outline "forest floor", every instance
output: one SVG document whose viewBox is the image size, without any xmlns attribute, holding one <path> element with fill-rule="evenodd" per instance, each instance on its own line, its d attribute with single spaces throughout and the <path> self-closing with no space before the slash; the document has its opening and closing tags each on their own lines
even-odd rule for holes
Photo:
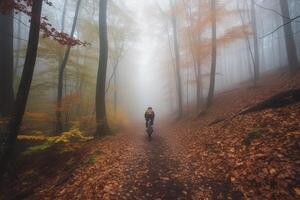
<svg viewBox="0 0 300 200">
<path fill-rule="evenodd" d="M 46 159 L 43 154 L 38 157 L 28 158 L 18 174 L 3 184 L 0 193 L 3 199 L 147 199 L 253 199 L 257 200 L 264 199 L 292 200 L 300 198 L 300 102 L 274 109 L 267 109 L 230 119 L 234 115 L 244 108 L 267 98 L 281 91 L 300 86 L 300 72 L 290 79 L 286 72 L 281 71 L 263 76 L 257 88 L 251 88 L 248 83 L 243 84 L 238 88 L 216 96 L 214 104 L 207 114 L 198 118 L 188 118 L 172 125 L 159 123 L 155 125 L 153 140 L 149 142 L 142 126 L 130 127 L 115 135 L 106 137 L 98 141 L 91 141 L 62 156 L 48 153 Z M 213 121 L 226 118 L 227 120 L 210 125 Z"/>
</svg>

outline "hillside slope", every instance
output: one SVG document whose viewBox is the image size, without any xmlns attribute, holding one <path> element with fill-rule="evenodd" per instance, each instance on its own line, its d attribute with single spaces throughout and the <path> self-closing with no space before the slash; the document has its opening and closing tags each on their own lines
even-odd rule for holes
<svg viewBox="0 0 300 200">
<path fill-rule="evenodd" d="M 180 141 L 180 148 L 174 147 L 176 156 L 182 165 L 182 170 L 187 172 L 184 180 L 192 180 L 195 186 L 196 196 L 201 199 L 208 197 L 216 199 L 226 199 L 224 195 L 229 193 L 222 190 L 231 191 L 232 198 L 244 197 L 246 199 L 295 199 L 300 198 L 300 175 L 300 102 L 280 108 L 272 109 L 267 109 L 242 116 L 238 116 L 231 120 L 230 117 L 234 115 L 247 106 L 252 105 L 265 99 L 279 92 L 293 88 L 300 87 L 300 77 L 298 72 L 291 80 L 286 72 L 276 72 L 263 77 L 259 84 L 259 88 L 250 88 L 246 85 L 240 88 L 218 95 L 215 100 L 214 104 L 206 115 L 192 121 L 189 120 L 179 124 L 173 131 L 172 137 L 177 141 Z M 229 120 L 222 121 L 225 118 Z M 219 123 L 211 123 L 219 121 Z"/>
</svg>

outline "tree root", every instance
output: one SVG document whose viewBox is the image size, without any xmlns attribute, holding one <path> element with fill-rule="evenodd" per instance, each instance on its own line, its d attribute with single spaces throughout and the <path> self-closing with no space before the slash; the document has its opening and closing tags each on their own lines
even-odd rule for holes
<svg viewBox="0 0 300 200">
<path fill-rule="evenodd" d="M 277 108 L 289 105 L 294 103 L 300 101 L 300 88 L 296 88 L 298 89 L 293 89 L 281 92 L 269 98 L 264 101 L 260 102 L 255 105 L 244 109 L 237 114 L 238 115 L 244 115 L 250 113 L 259 111 L 270 108 Z"/>
</svg>

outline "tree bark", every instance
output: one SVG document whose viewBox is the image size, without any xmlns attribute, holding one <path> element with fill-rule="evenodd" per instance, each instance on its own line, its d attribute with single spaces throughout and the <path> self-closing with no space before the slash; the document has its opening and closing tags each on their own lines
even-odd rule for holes
<svg viewBox="0 0 300 200">
<path fill-rule="evenodd" d="M 8 124 L 8 136 L 5 142 L 5 147 L 3 153 L 1 157 L 0 176 L 0 183 L 2 177 L 4 173 L 8 162 L 11 158 L 11 154 L 13 151 L 14 147 L 21 124 L 25 110 L 34 71 L 37 53 L 39 39 L 40 25 L 40 20 L 43 0 L 34 0 L 32 8 L 32 16 L 34 16 L 31 21 L 30 28 L 29 37 L 26 55 L 24 66 L 21 79 L 19 88 L 17 94 L 13 113 L 11 118 Z"/>
<path fill-rule="evenodd" d="M 14 99 L 13 84 L 13 73 L 14 69 L 13 62 L 13 25 L 14 25 L 13 18 L 14 15 L 12 11 L 7 14 L 0 14 L 0 27 L 6 27 L 4 28 L 0 28 L 0 84 L 0 117 L 6 117 L 10 116 L 10 115 L 13 110 Z"/>
<path fill-rule="evenodd" d="M 100 0 L 99 5 L 99 63 L 97 76 L 96 95 L 96 123 L 97 125 L 96 136 L 102 136 L 110 132 L 107 120 L 106 111 L 105 90 L 106 92 L 106 76 L 108 56 L 108 47 L 107 24 L 107 0 Z"/>
<path fill-rule="evenodd" d="M 253 77 L 254 82 L 254 86 L 256 86 L 259 78 L 259 66 L 260 62 L 259 53 L 258 41 L 257 30 L 256 16 L 255 1 L 253 0 L 251 0 L 251 23 L 253 35 L 254 54 L 254 79 Z"/>
<path fill-rule="evenodd" d="M 62 104 L 63 90 L 63 86 L 64 72 L 67 64 L 71 49 L 71 47 L 72 46 L 68 45 L 64 56 L 60 66 L 59 65 L 58 80 L 57 97 L 56 116 L 56 134 L 57 134 L 61 133 L 64 129 L 63 128 L 62 109 Z M 74 19 L 73 18 L 73 23 L 70 36 L 71 37 L 73 38 L 74 36 L 76 26 L 79 13 L 79 11 L 80 5 L 82 0 L 78 0 L 77 2 Z M 64 23 L 62 23 L 62 28 L 64 28 Z"/>
<path fill-rule="evenodd" d="M 291 23 L 287 23 L 291 20 L 287 18 L 290 18 L 289 5 L 287 0 L 279 0 L 280 2 L 281 12 L 284 17 L 282 17 L 284 25 L 285 24 L 286 24 L 284 27 L 285 41 L 287 54 L 288 58 L 289 70 L 292 75 L 297 69 L 299 69 L 299 62 L 297 56 L 297 51 L 293 34 L 292 28 L 292 24 Z"/>
<path fill-rule="evenodd" d="M 170 0 L 170 4 L 172 11 L 172 21 L 173 37 L 174 43 L 175 61 L 175 69 L 177 86 L 178 104 L 178 117 L 179 119 L 182 115 L 182 110 L 183 112 L 182 105 L 183 99 L 182 94 L 182 90 L 180 70 L 180 58 L 178 41 L 177 24 L 177 19 L 175 10 L 175 6 L 172 0 Z"/>
<path fill-rule="evenodd" d="M 118 86 L 117 81 L 118 83 L 117 78 L 117 70 L 115 67 L 114 72 L 114 111 L 115 117 L 117 113 L 118 97 L 118 89 L 117 91 Z"/>
<path fill-rule="evenodd" d="M 212 24 L 212 55 L 211 59 L 212 59 L 211 63 L 210 82 L 209 90 L 207 99 L 206 108 L 206 109 L 210 107 L 213 101 L 214 96 L 215 84 L 216 66 L 216 58 L 217 50 L 216 31 L 216 0 L 212 0 L 211 2 L 211 6 Z"/>
</svg>

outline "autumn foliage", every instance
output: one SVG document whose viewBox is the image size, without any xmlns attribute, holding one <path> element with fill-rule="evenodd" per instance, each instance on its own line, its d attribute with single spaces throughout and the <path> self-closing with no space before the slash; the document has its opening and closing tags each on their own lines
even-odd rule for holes
<svg viewBox="0 0 300 200">
<path fill-rule="evenodd" d="M 51 38 L 63 45 L 66 45 L 73 46 L 81 45 L 85 46 L 89 44 L 88 42 L 79 40 L 80 39 L 73 38 L 69 36 L 69 34 L 62 32 L 59 31 L 54 27 L 52 25 L 48 20 L 47 16 L 43 16 L 41 21 L 40 28 L 43 37 L 46 38 L 46 37 Z M 20 12 L 25 14 L 31 17 L 31 20 L 36 20 L 34 15 L 33 17 L 31 11 L 32 4 L 34 0 L 3 0 L 0 4 L 0 12 L 1 12 L 5 14 L 14 11 L 16 14 Z M 45 4 L 49 6 L 53 6 L 52 2 L 48 0 L 43 0 Z"/>
</svg>

